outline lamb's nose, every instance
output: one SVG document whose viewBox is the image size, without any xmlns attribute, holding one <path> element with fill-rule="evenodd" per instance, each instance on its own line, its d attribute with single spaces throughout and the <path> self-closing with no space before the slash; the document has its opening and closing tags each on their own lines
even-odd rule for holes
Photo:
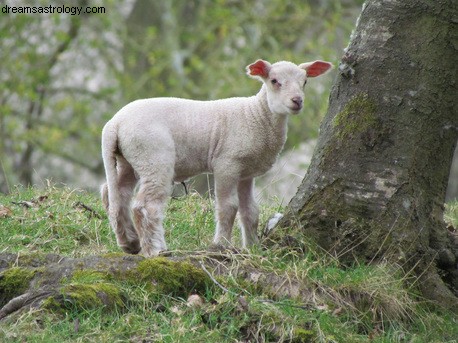
<svg viewBox="0 0 458 343">
<path fill-rule="evenodd" d="M 303 101 L 301 97 L 295 97 L 291 98 L 291 101 L 296 105 L 297 105 L 298 108 L 302 108 L 302 105 Z"/>
</svg>

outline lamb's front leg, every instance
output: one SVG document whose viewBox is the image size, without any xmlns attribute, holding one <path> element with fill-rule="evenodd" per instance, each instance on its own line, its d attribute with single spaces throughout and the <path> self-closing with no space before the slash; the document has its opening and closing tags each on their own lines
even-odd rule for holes
<svg viewBox="0 0 458 343">
<path fill-rule="evenodd" d="M 239 208 L 241 227 L 243 247 L 247 247 L 258 242 L 257 230 L 259 217 L 259 210 L 258 206 L 254 197 L 254 178 L 249 178 L 251 179 L 241 180 L 238 185 L 238 190 Z"/>
<path fill-rule="evenodd" d="M 218 244 L 227 245 L 231 240 L 232 230 L 238 207 L 237 184 L 238 180 L 226 175 L 217 175 L 215 172 L 215 189 L 216 207 L 215 211 L 216 213 L 216 230 L 213 243 Z"/>
</svg>

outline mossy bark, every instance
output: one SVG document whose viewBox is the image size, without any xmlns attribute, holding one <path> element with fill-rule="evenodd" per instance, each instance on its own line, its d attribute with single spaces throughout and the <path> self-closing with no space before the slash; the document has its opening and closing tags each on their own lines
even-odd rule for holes
<svg viewBox="0 0 458 343">
<path fill-rule="evenodd" d="M 287 212 L 270 241 L 281 245 L 283 235 L 294 236 L 297 243 L 305 236 L 315 239 L 318 244 L 347 262 L 356 259 L 371 261 L 388 258 L 420 276 L 420 287 L 425 297 L 436 300 L 446 307 L 457 308 L 458 270 L 458 249 L 456 232 L 449 232 L 443 221 L 444 199 L 453 154 L 458 137 L 458 62 L 458 9 L 455 1 L 385 0 L 368 0 L 364 7 L 348 47 L 340 63 L 338 74 L 331 92 L 328 112 L 321 125 L 320 136 L 309 170 L 295 196 L 287 207 Z"/>
</svg>

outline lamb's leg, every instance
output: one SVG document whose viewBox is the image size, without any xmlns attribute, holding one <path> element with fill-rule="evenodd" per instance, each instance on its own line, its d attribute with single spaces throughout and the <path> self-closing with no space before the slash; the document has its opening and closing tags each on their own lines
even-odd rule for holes
<svg viewBox="0 0 458 343">
<path fill-rule="evenodd" d="M 148 257 L 158 255 L 160 251 L 167 250 L 164 234 L 164 230 L 162 225 L 166 203 L 171 192 L 172 185 L 171 174 L 158 173 L 154 176 L 149 177 L 146 179 L 140 177 L 140 187 L 132 206 L 134 220 L 136 229 L 140 240 L 141 248 L 141 254 Z"/>
<path fill-rule="evenodd" d="M 239 212 L 240 216 L 242 238 L 243 246 L 247 247 L 254 244 L 258 242 L 257 230 L 259 217 L 259 211 L 258 206 L 254 197 L 254 178 L 245 180 L 241 180 L 238 185 Z"/>
<path fill-rule="evenodd" d="M 114 230 L 118 244 L 126 253 L 137 254 L 140 250 L 140 243 L 130 215 L 130 204 L 133 192 L 137 182 L 134 171 L 129 163 L 123 157 L 118 157 L 117 164 L 118 176 L 117 185 L 120 195 L 120 208 L 116 218 L 116 222 L 114 226 Z M 105 183 L 102 187 L 102 195 L 103 203 L 107 212 L 109 207 L 108 198 L 108 191 L 107 186 Z"/>
<path fill-rule="evenodd" d="M 132 167 L 124 158 L 118 158 L 118 173 L 119 177 L 118 184 L 121 200 L 121 205 L 119 218 L 123 221 L 119 223 L 120 227 L 124 228 L 123 234 L 122 236 L 117 234 L 118 244 L 125 252 L 136 254 L 140 252 L 140 242 L 131 217 L 130 208 L 133 192 L 138 180 Z"/>
<path fill-rule="evenodd" d="M 216 209 L 215 208 L 216 216 L 216 230 L 213 242 L 216 244 L 220 244 L 225 245 L 231 242 L 231 238 L 232 230 L 238 207 L 237 186 L 238 180 L 228 177 L 226 177 L 215 174 L 215 187 Z"/>
</svg>

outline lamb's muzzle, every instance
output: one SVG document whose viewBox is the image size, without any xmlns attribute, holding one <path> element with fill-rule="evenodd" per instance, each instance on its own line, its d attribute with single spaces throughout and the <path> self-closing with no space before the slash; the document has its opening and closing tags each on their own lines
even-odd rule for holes
<svg viewBox="0 0 458 343">
<path fill-rule="evenodd" d="M 258 60 L 247 67 L 247 75 L 264 83 L 256 96 L 207 101 L 199 101 L 175 98 L 153 98 L 134 101 L 121 109 L 105 126 L 102 132 L 102 153 L 107 179 L 107 184 L 102 186 L 102 198 L 119 246 L 126 252 L 153 256 L 166 249 L 162 222 L 166 203 L 170 195 L 173 181 L 180 182 L 201 173 L 213 172 L 215 180 L 216 216 L 217 222 L 214 243 L 225 244 L 230 242 L 233 224 L 238 211 L 241 225 L 243 245 L 246 247 L 258 242 L 257 231 L 259 212 L 254 196 L 254 177 L 264 174 L 274 163 L 286 140 L 288 114 L 297 114 L 303 109 L 304 88 L 307 78 L 319 76 L 333 67 L 329 62 L 317 61 L 297 65 L 284 61 L 273 64 L 262 60 Z M 138 191 L 134 195 L 134 190 L 138 185 Z"/>
<path fill-rule="evenodd" d="M 302 109 L 303 100 L 302 97 L 292 97 L 291 100 L 293 104 L 291 108 L 294 111 L 300 112 Z"/>
</svg>

